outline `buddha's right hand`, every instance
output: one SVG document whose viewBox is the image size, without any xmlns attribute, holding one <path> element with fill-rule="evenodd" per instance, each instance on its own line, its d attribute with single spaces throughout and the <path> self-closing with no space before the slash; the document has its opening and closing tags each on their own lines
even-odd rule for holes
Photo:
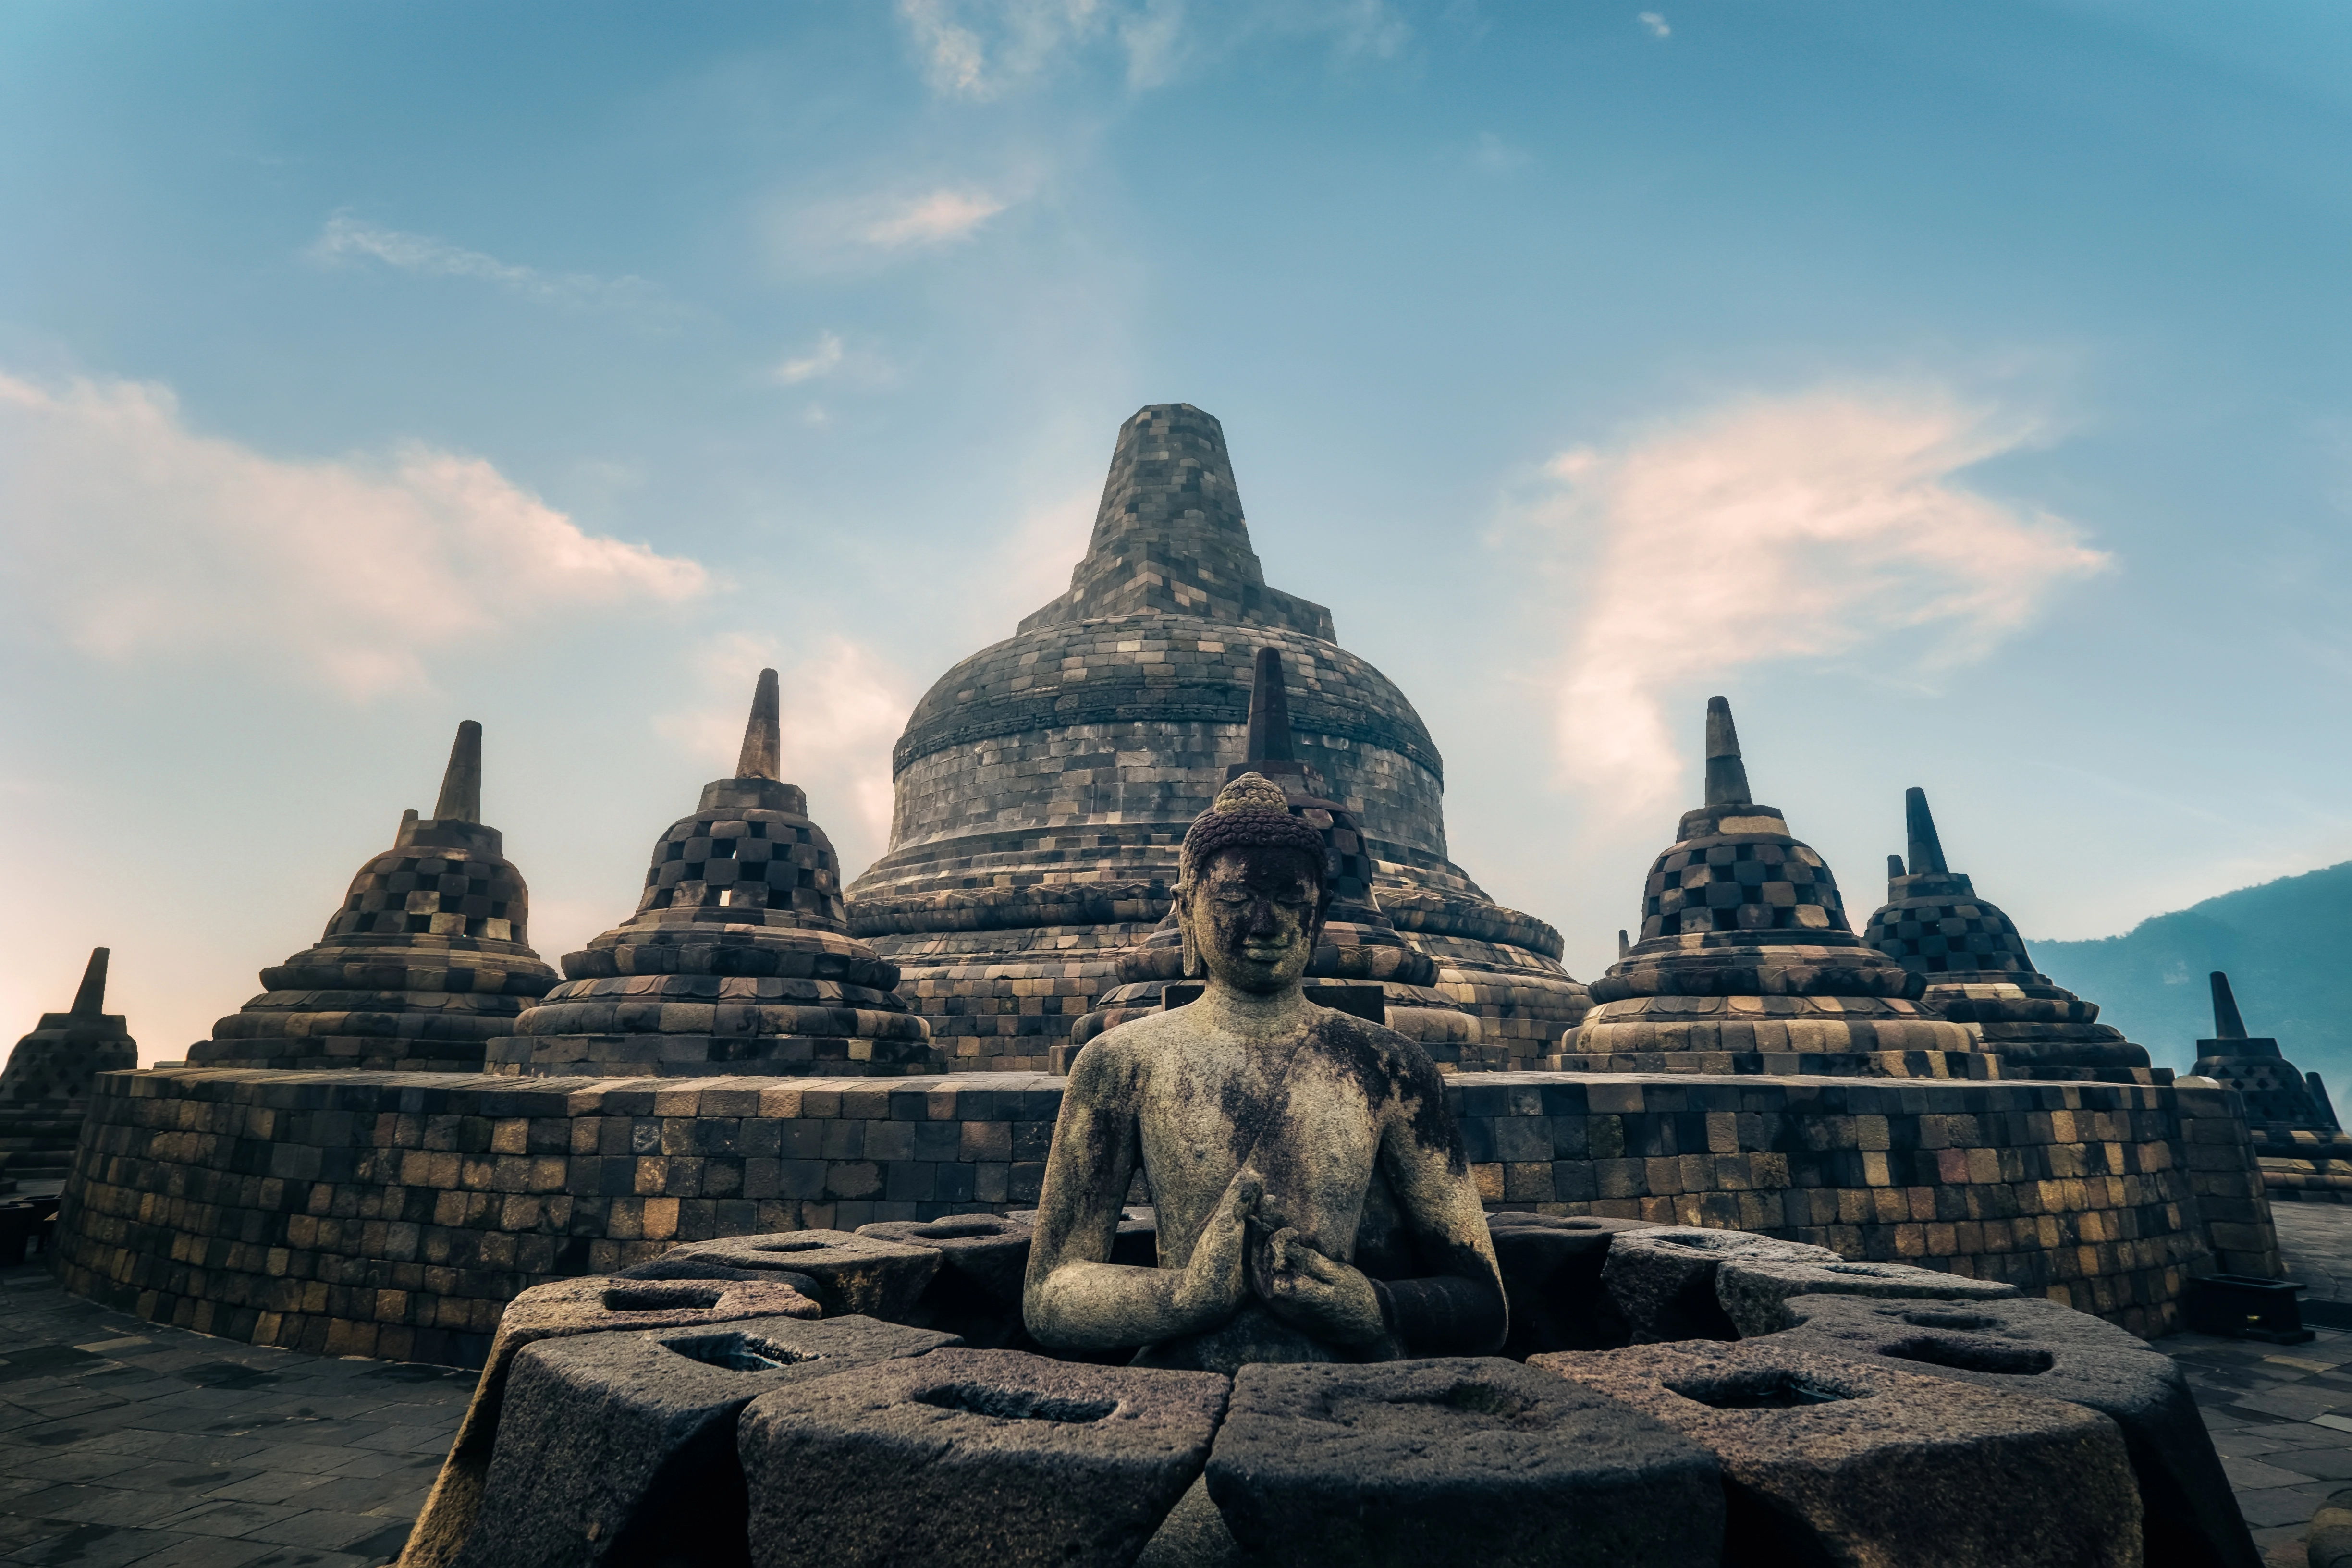
<svg viewBox="0 0 2352 1568">
<path fill-rule="evenodd" d="M 1173 1307 L 1196 1331 L 1223 1324 L 1240 1308 L 1245 1293 L 1244 1260 L 1247 1226 L 1263 1194 L 1263 1182 L 1246 1168 L 1234 1177 L 1205 1222 L 1173 1294 Z"/>
</svg>

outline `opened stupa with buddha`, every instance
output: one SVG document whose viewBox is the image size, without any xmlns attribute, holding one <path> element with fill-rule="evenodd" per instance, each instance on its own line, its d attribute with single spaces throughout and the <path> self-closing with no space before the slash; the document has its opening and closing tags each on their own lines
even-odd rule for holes
<svg viewBox="0 0 2352 1568">
<path fill-rule="evenodd" d="M 2274 1198 L 2352 1202 L 2352 1137 L 2343 1131 L 2318 1073 L 2303 1073 L 2285 1058 L 2276 1037 L 2248 1035 L 2227 973 L 2216 971 L 2210 977 L 2216 1037 L 2199 1040 L 2192 1073 L 2237 1090 L 2242 1097 L 2265 1190 Z"/>
<path fill-rule="evenodd" d="M 1641 939 L 1590 989 L 1597 1005 L 1566 1035 L 1552 1065 L 1567 1070 L 1998 1078 L 1997 1061 L 1976 1051 L 1970 1031 L 1920 1005 L 1927 979 L 1866 945 L 1852 932 L 1832 872 L 1814 850 L 1792 837 L 1780 811 L 1752 800 L 1728 702 L 1716 696 L 1707 704 L 1705 805 L 1682 816 L 1675 842 L 1656 858 L 1645 887 Z"/>
<path fill-rule="evenodd" d="M 110 950 L 94 948 L 73 1001 L 67 1012 L 42 1014 L 36 1028 L 19 1040 L 0 1074 L 0 1192 L 21 1177 L 63 1177 L 68 1169 L 97 1073 L 137 1068 L 137 1045 L 128 1033 L 125 1016 L 103 1011 Z"/>
<path fill-rule="evenodd" d="M 267 992 L 215 1024 L 211 1037 L 190 1047 L 189 1065 L 219 1068 L 472 1071 L 480 1068 L 486 1041 L 509 1031 L 522 1008 L 555 984 L 556 973 L 527 944 L 528 892 L 520 874 L 503 856 L 501 833 L 480 823 L 481 725 L 460 723 L 432 817 L 404 813 L 394 847 L 362 868 L 319 943 L 259 973 Z"/>
<path fill-rule="evenodd" d="M 1324 841 L 1328 904 L 1319 942 L 1307 969 L 1304 988 L 1308 1000 L 1380 1020 L 1422 1044 L 1441 1066 L 1478 1065 L 1479 1017 L 1436 987 L 1437 963 L 1407 944 L 1378 904 L 1360 826 L 1346 806 L 1329 797 L 1329 786 L 1316 768 L 1297 758 L 1291 736 L 1280 650 L 1266 647 L 1256 655 L 1245 759 L 1226 768 L 1226 783 L 1253 772 L 1282 788 L 1289 812 L 1313 825 Z M 1186 976 L 1181 936 L 1172 910 L 1143 943 L 1122 953 L 1117 963 L 1119 984 L 1074 1026 L 1067 1042 L 1053 1049 L 1053 1070 L 1065 1073 L 1076 1050 L 1104 1030 L 1169 1004 L 1181 1005 L 1199 994 L 1198 975 Z"/>
<path fill-rule="evenodd" d="M 1902 858 L 1890 856 L 1887 901 L 1866 922 L 1862 941 L 1927 980 L 1924 1003 L 1978 1035 L 1980 1050 L 2000 1058 L 2002 1077 L 2154 1083 L 2170 1081 L 2170 1069 L 2152 1068 L 2147 1051 L 2097 1019 L 2099 1008 L 2036 972 L 2016 927 L 2003 911 L 1977 894 L 1969 876 L 1950 871 L 1923 789 L 1906 791 L 1907 871 Z"/>
<path fill-rule="evenodd" d="M 1483 1043 L 1520 1061 L 1543 1052 L 1590 1003 L 1559 963 L 1560 937 L 1549 924 L 1496 904 L 1448 858 L 1443 813 L 1444 763 L 1413 705 L 1378 670 L 1338 645 L 1329 610 L 1268 586 L 1253 546 L 1219 421 L 1191 405 L 1148 405 L 1121 425 L 1087 552 L 1066 593 L 1021 622 L 1018 635 L 970 657 L 941 677 L 918 704 L 894 752 L 894 813 L 888 852 L 849 888 L 851 928 L 903 968 L 902 994 L 929 1019 L 942 1058 L 952 1067 L 1041 1071 L 1080 1017 L 1118 984 L 1118 955 L 1144 942 L 1171 909 L 1182 835 L 1243 758 L 1257 651 L 1277 650 L 1297 748 L 1359 826 L 1380 906 L 1407 945 L 1436 962 L 1435 988 L 1480 1015 Z"/>
<path fill-rule="evenodd" d="M 900 1075 L 924 1070 L 931 1062 L 926 1023 L 894 994 L 898 967 L 847 933 L 838 858 L 827 835 L 809 818 L 804 791 L 781 780 L 778 673 L 761 671 L 735 776 L 707 784 L 695 812 L 674 824 L 656 843 L 638 906 L 632 918 L 562 959 L 566 980 L 522 1016 L 509 1035 L 492 1043 L 487 1063 L 491 1073 L 572 1076 Z"/>
</svg>

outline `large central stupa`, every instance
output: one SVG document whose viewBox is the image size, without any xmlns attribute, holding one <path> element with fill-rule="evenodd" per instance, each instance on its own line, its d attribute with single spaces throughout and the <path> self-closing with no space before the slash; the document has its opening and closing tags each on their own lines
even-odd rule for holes
<svg viewBox="0 0 2352 1568">
<path fill-rule="evenodd" d="M 903 971 L 899 994 L 927 1017 L 944 1066 L 1036 1071 L 1099 995 L 1117 985 L 1119 950 L 1142 942 L 1170 908 L 1182 834 L 1246 754 L 1250 694 L 1259 649 L 1279 651 L 1295 745 L 1362 826 L 1380 905 L 1405 938 L 1437 963 L 1437 986 L 1481 1019 L 1482 1045 L 1511 1060 L 1543 1054 L 1591 1004 L 1559 963 L 1559 935 L 1542 921 L 1496 905 L 1446 856 L 1442 758 L 1413 706 L 1381 673 L 1339 647 L 1328 608 L 1267 586 L 1246 527 L 1220 423 L 1182 404 L 1147 406 L 1121 426 L 1088 551 L 1066 593 L 1021 622 L 1018 634 L 956 665 L 920 700 L 894 751 L 895 810 L 889 851 L 847 889 L 852 929 Z"/>
</svg>

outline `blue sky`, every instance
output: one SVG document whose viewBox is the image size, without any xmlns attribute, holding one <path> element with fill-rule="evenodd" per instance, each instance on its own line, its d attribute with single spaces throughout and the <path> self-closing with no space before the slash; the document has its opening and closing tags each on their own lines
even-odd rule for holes
<svg viewBox="0 0 2352 1568">
<path fill-rule="evenodd" d="M 794 6 L 72 5 L 25 0 L 0 12 L 0 847 L 20 872 L 0 924 L 8 1017 L 65 1005 L 87 946 L 114 946 L 115 999 L 152 1056 L 172 1057 L 255 990 L 253 971 L 313 941 L 351 873 L 433 789 L 457 720 L 487 725 L 486 808 L 534 889 L 534 945 L 554 957 L 627 912 L 652 839 L 729 761 L 756 668 L 785 671 L 788 762 L 854 869 L 887 834 L 888 744 L 923 687 L 1067 584 L 1119 420 L 1144 402 L 1188 400 L 1221 416 L 1270 581 L 1333 606 L 1340 637 L 1412 695 L 1444 752 L 1454 857 L 1496 896 L 1559 924 L 1580 976 L 1604 968 L 1678 810 L 1696 802 L 1702 700 L 1731 696 L 1757 787 L 1873 906 L 1909 784 L 1928 788 L 1954 862 L 2036 937 L 2100 936 L 2226 889 L 2352 857 L 2345 795 L 2352 388 L 2346 385 L 2352 12 L 2316 4 L 1431 4 L 1076 0 Z"/>
</svg>

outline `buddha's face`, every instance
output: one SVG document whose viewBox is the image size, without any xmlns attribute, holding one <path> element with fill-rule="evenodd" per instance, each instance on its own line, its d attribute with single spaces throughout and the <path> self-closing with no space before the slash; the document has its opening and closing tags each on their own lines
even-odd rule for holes
<svg viewBox="0 0 2352 1568">
<path fill-rule="evenodd" d="M 1181 893 L 1195 952 L 1212 976 L 1244 992 L 1268 995 L 1297 984 L 1310 960 L 1321 922 L 1323 893 L 1320 868 L 1296 849 L 1250 847 L 1221 850 Z"/>
</svg>

